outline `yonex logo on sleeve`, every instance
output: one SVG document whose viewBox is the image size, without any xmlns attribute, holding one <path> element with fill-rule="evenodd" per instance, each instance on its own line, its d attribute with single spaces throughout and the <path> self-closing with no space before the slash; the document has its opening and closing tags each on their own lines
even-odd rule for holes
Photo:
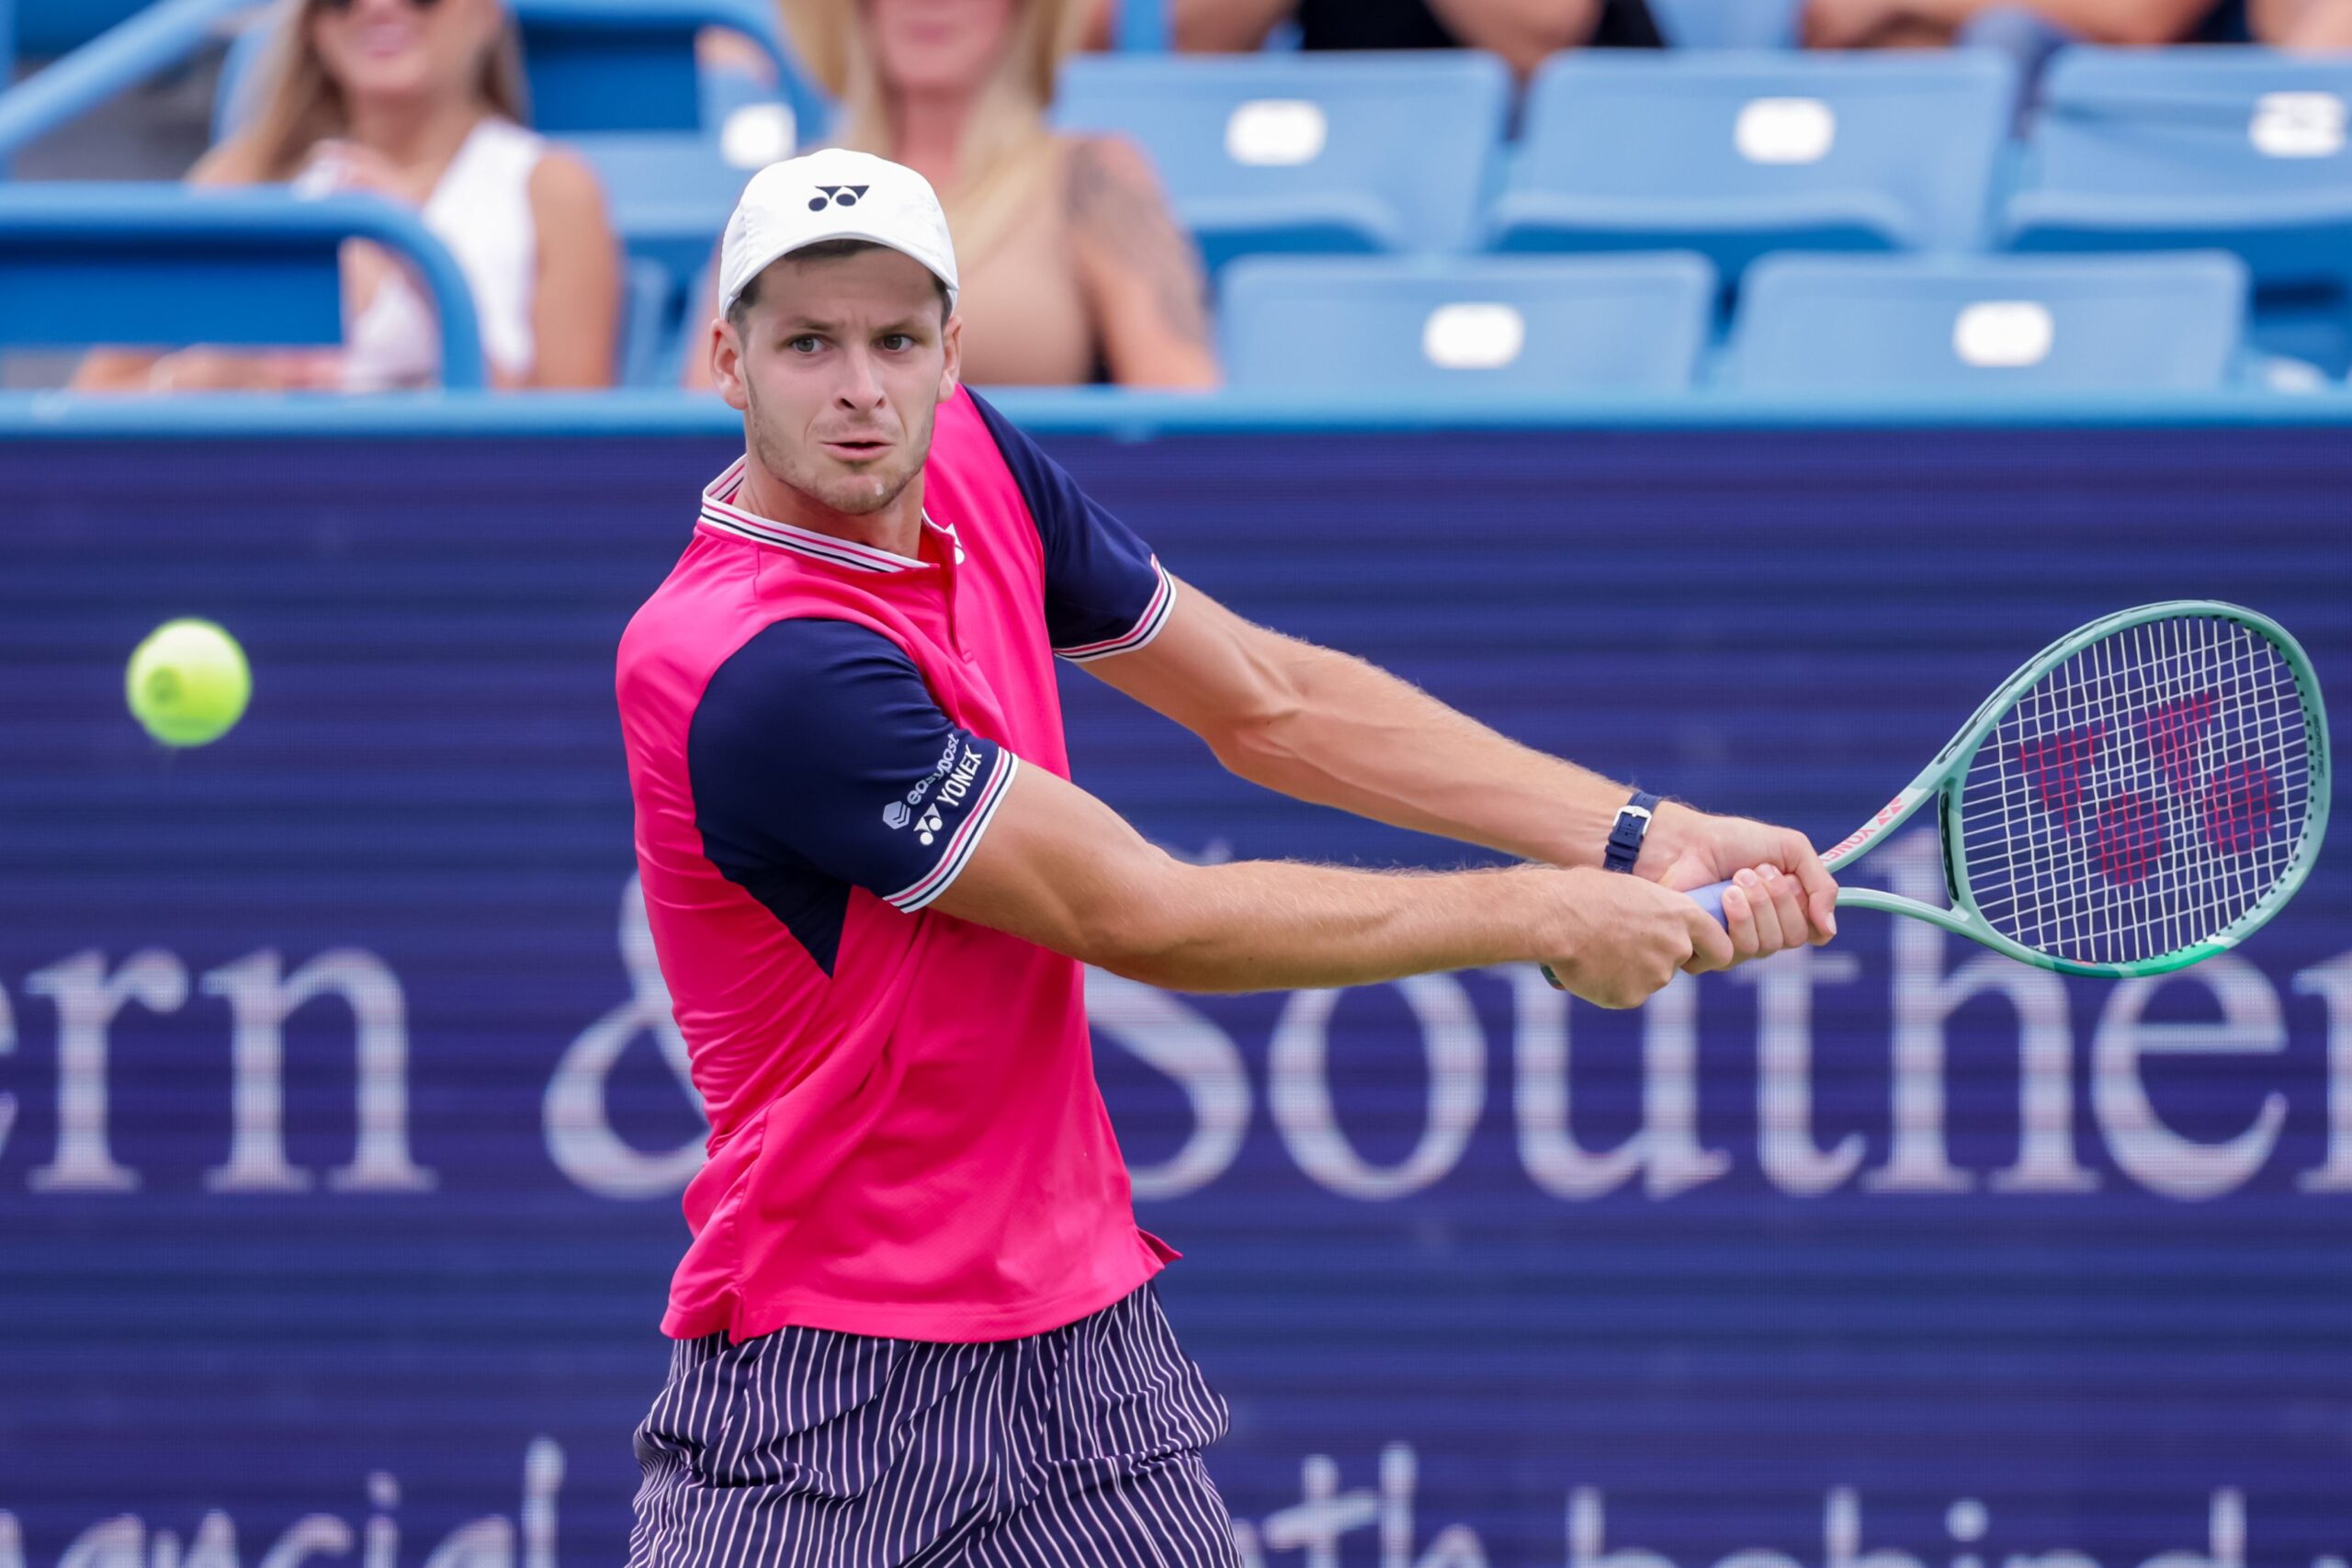
<svg viewBox="0 0 2352 1568">
<path fill-rule="evenodd" d="M 962 805 L 984 761 L 980 753 L 952 736 L 932 773 L 907 792 L 903 798 L 886 803 L 881 813 L 886 825 L 896 830 L 914 823 L 921 843 L 929 846 L 944 828 L 941 807 Z M 940 786 L 939 798 L 918 817 L 915 810 L 935 784 Z"/>
<path fill-rule="evenodd" d="M 871 186 L 821 186 L 815 187 L 820 194 L 808 200 L 808 209 L 812 211 L 822 211 L 829 206 L 854 207 Z"/>
<path fill-rule="evenodd" d="M 981 756 L 976 750 L 967 748 L 954 771 L 941 789 L 939 800 L 949 805 L 961 803 L 977 775 L 982 761 Z"/>
</svg>

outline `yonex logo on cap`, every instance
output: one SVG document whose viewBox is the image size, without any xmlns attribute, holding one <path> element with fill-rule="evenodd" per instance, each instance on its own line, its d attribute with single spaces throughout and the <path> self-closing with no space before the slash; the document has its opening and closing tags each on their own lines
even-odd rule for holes
<svg viewBox="0 0 2352 1568">
<path fill-rule="evenodd" d="M 723 311 L 731 307 L 767 265 L 796 250 L 836 239 L 854 239 L 900 252 L 929 269 L 944 287 L 950 313 L 956 303 L 956 269 L 946 221 L 930 185 L 920 173 L 873 155 L 831 148 L 769 165 L 748 180 L 729 222 L 720 254 L 718 302 Z"/>
<path fill-rule="evenodd" d="M 937 833 L 942 830 L 944 821 L 938 806 L 934 803 L 917 823 L 919 841 L 925 846 L 933 843 Z"/>
</svg>

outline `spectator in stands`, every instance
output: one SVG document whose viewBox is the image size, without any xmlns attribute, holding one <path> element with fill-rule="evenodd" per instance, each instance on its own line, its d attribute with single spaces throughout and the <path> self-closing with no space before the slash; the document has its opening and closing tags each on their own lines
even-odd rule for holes
<svg viewBox="0 0 2352 1568">
<path fill-rule="evenodd" d="M 584 163 L 526 130 L 518 45 L 501 0 L 290 0 L 255 86 L 244 129 L 207 154 L 189 175 L 200 186 L 291 182 L 299 190 L 368 189 L 420 209 L 424 223 L 449 247 L 472 288 L 492 384 L 501 388 L 605 387 L 612 382 L 620 293 L 618 253 L 597 180 Z M 356 390 L 430 383 L 439 364 L 437 334 L 425 293 L 379 247 L 355 243 L 345 253 L 345 340 L 341 349 L 303 352 L 233 352 L 200 347 L 162 356 L 103 350 L 85 361 L 76 386 L 114 389 L 343 388 Z"/>
<path fill-rule="evenodd" d="M 2352 48 L 2352 0 L 1807 0 L 1803 28 L 1805 44 L 1817 48 L 1938 47 L 1951 44 L 1970 29 L 1998 24 L 2004 15 L 2027 19 L 2058 37 L 2108 45 L 2161 45 L 2189 42 L 2263 42 L 2289 48 Z"/>
<path fill-rule="evenodd" d="M 1095 15 L 1091 0 L 788 0 L 783 14 L 802 60 L 842 107 L 834 140 L 914 167 L 937 188 L 953 227 L 962 275 L 963 377 L 977 385 L 1069 384 L 1105 379 L 1125 385 L 1196 388 L 1218 379 L 1198 251 L 1172 215 L 1146 154 L 1124 139 L 1055 134 L 1045 120 L 1057 71 Z M 707 388 L 709 372 L 697 340 L 684 356 L 687 383 Z"/>
<path fill-rule="evenodd" d="M 1260 49 L 1277 23 L 1295 21 L 1302 48 L 1317 50 L 1479 48 L 1499 54 L 1522 79 L 1555 51 L 1580 47 L 1661 47 L 1664 39 L 1644 0 L 1170 0 L 1174 31 L 1180 48 L 1225 53 Z"/>
<path fill-rule="evenodd" d="M 2247 24 L 2253 40 L 2290 49 L 2317 51 L 2352 49 L 2352 0 L 2246 0 Z"/>
</svg>

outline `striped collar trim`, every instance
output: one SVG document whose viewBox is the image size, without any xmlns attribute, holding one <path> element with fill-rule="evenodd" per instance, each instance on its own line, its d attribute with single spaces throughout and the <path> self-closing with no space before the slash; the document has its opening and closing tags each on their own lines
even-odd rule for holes
<svg viewBox="0 0 2352 1568">
<path fill-rule="evenodd" d="M 850 569 L 879 573 L 891 573 L 924 567 L 929 563 L 902 557 L 895 553 L 761 517 L 731 503 L 741 491 L 749 456 L 740 457 L 703 491 L 701 521 L 719 530 Z"/>
</svg>

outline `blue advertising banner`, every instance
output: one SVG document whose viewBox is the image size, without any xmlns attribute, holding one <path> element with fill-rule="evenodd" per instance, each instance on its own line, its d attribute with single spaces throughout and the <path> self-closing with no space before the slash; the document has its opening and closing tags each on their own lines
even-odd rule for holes
<svg viewBox="0 0 2352 1568">
<path fill-rule="evenodd" d="M 679 551 L 723 442 L 611 437 L 21 441 L 0 451 L 0 1568 L 576 1568 L 622 1560 L 638 1472 L 628 1443 L 667 1365 L 657 1325 L 702 1128 L 637 901 L 611 670 L 618 630 Z M 1254 1568 L 2340 1568 L 2352 1557 L 2352 879 L 2339 847 L 2284 915 L 2238 953 L 2155 982 L 2063 982 L 1909 923 L 1850 912 L 1836 946 L 1674 987 L 1636 1014 L 1571 1006 L 1523 968 L 1337 993 L 1181 997 L 1095 976 L 1096 1056 L 1148 1226 L 1188 1254 L 1161 1279 L 1170 1316 L 1235 1416 L 1211 1462 Z M 2328 687 L 2352 692 L 2352 448 L 2335 429 L 1199 434 L 1049 445 L 1185 579 L 1261 621 L 1364 655 L 1523 740 L 1712 807 L 1787 820 L 1827 842 L 1878 807 L 2025 655 L 2093 615 L 2153 598 L 2213 596 L 2261 608 L 2302 637 Z M 1220 773 L 1200 743 L 1073 671 L 1065 683 L 1077 778 L 1178 854 L 1449 865 L 1490 858 L 1263 795 Z M 162 751 L 125 715 L 122 663 L 145 631 L 178 614 L 223 621 L 251 653 L 257 693 L 243 727 L 208 750 Z M 1932 897 L 1940 877 L 1918 834 L 1863 862 L 1869 878 Z"/>
</svg>

